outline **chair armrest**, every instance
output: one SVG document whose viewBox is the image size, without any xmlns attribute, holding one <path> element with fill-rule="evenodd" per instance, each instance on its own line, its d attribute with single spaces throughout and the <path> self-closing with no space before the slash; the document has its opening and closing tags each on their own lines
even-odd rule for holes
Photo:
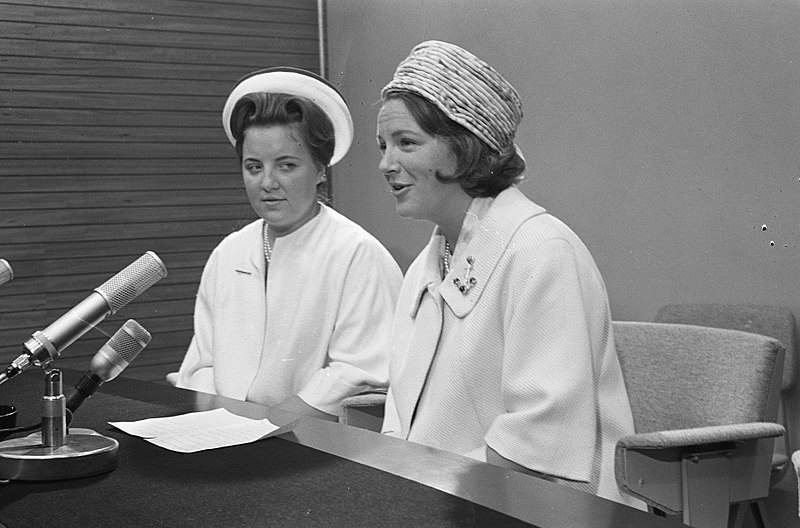
<svg viewBox="0 0 800 528">
<path fill-rule="evenodd" d="M 707 490 L 718 484 L 721 477 L 729 487 L 725 492 L 725 508 L 731 502 L 763 497 L 768 493 L 774 438 L 784 434 L 784 426 L 768 421 L 641 433 L 624 437 L 617 442 L 615 457 L 615 476 L 621 491 L 645 501 L 649 505 L 673 515 L 684 510 L 686 497 L 692 496 L 691 490 Z"/>
<path fill-rule="evenodd" d="M 386 399 L 386 391 L 377 390 L 362 393 L 343 399 L 340 405 L 339 418 L 340 423 L 379 432 L 382 424 L 384 412 L 384 406 Z"/>
<path fill-rule="evenodd" d="M 617 448 L 618 455 L 621 449 L 662 449 L 674 447 L 683 447 L 696 446 L 721 442 L 731 442 L 782 436 L 785 432 L 784 426 L 770 422 L 753 422 L 749 423 L 713 426 L 635 434 L 624 437 L 618 441 Z"/>
</svg>

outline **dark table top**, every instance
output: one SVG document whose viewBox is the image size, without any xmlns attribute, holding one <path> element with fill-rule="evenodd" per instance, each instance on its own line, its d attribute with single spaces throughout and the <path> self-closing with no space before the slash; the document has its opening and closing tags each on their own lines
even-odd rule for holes
<svg viewBox="0 0 800 528">
<path fill-rule="evenodd" d="M 119 442 L 118 468 L 102 475 L 66 480 L 39 482 L 14 481 L 0 485 L 0 522 L 9 528 L 40 526 L 138 526 L 202 527 L 207 526 L 437 526 L 534 526 L 544 528 L 646 528 L 675 527 L 681 524 L 529 476 L 431 448 L 344 425 L 284 413 L 268 415 L 279 426 L 294 422 L 292 432 L 249 444 L 189 454 L 174 453 L 109 426 L 107 421 L 130 421 L 223 407 L 236 414 L 258 419 L 267 417 L 269 410 L 258 405 L 152 383 L 120 378 L 106 384 L 77 410 L 73 426 L 90 429 Z M 43 372 L 33 368 L 0 386 L 0 404 L 12 404 L 20 409 L 18 426 L 40 421 Z M 65 393 L 69 394 L 82 373 L 65 370 Z"/>
</svg>

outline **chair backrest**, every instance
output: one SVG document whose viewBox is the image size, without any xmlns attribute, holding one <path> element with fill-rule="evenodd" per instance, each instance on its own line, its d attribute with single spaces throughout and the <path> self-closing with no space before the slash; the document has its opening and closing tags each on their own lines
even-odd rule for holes
<svg viewBox="0 0 800 528">
<path fill-rule="evenodd" d="M 777 339 L 786 349 L 783 372 L 782 390 L 787 391 L 795 385 L 798 372 L 798 358 L 795 317 L 790 309 L 780 306 L 744 303 L 735 304 L 715 303 L 684 303 L 665 305 L 657 313 L 653 321 L 665 323 L 687 324 L 744 331 L 768 336 Z"/>
<path fill-rule="evenodd" d="M 614 321 L 614 336 L 633 414 L 636 433 L 752 422 L 776 421 L 783 359 L 783 346 L 777 340 L 762 335 L 732 330 L 688 325 L 642 322 L 624 322 Z"/>
</svg>

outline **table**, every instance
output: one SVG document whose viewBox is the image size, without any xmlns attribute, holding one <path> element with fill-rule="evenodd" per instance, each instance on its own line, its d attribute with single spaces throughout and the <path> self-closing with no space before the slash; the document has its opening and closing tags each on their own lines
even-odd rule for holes
<svg viewBox="0 0 800 528">
<path fill-rule="evenodd" d="M 267 417 L 268 409 L 258 405 L 154 383 L 118 378 L 106 384 L 77 410 L 72 426 L 92 429 L 119 442 L 118 468 L 102 475 L 52 482 L 11 482 L 0 486 L 0 523 L 8 528 L 57 526 L 61 528 L 104 526 L 126 527 L 347 526 L 435 526 L 575 528 L 664 528 L 684 525 L 671 519 L 665 519 L 507 469 L 350 426 L 283 413 L 269 415 L 276 426 L 295 421 L 293 432 L 249 444 L 190 454 L 174 453 L 109 426 L 107 421 L 127 421 L 223 407 L 236 414 L 258 419 Z M 39 421 L 43 381 L 43 371 L 33 368 L 0 386 L 0 403 L 16 405 L 20 410 L 18 426 Z M 66 395 L 82 372 L 64 370 Z"/>
</svg>

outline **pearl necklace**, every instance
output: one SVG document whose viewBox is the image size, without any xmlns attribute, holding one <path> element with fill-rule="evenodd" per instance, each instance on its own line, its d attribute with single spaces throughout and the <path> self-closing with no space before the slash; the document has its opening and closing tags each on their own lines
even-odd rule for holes
<svg viewBox="0 0 800 528">
<path fill-rule="evenodd" d="M 445 244 L 443 260 L 444 276 L 447 276 L 450 272 L 450 256 L 451 254 L 450 249 L 449 242 L 445 241 Z"/>
<path fill-rule="evenodd" d="M 272 250 L 271 245 L 269 240 L 268 229 L 268 224 L 264 221 L 263 228 L 263 245 L 264 253 L 266 260 L 267 264 L 270 264 L 272 255 Z"/>
</svg>

